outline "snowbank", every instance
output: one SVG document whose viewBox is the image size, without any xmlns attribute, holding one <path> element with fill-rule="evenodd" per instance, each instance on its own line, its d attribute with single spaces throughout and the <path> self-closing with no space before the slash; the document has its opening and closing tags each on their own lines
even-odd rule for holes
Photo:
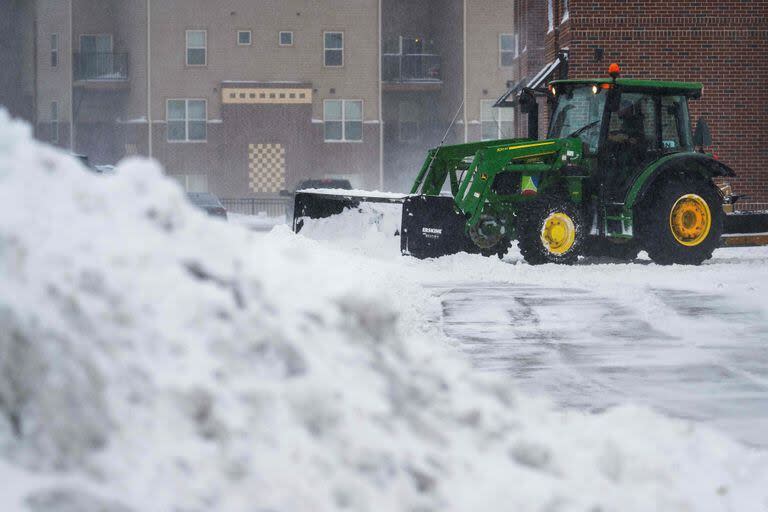
<svg viewBox="0 0 768 512">
<path fill-rule="evenodd" d="M 766 458 L 710 431 L 627 406 L 597 416 L 553 410 L 547 402 L 520 395 L 503 382 L 474 373 L 440 340 L 427 338 L 420 324 L 427 291 L 392 280 L 393 264 L 336 251 L 292 234 L 284 225 L 261 237 L 241 227 L 213 221 L 186 203 L 184 193 L 151 162 L 134 159 L 122 163 L 113 177 L 87 173 L 74 159 L 31 140 L 29 128 L 0 112 L 0 480 L 0 508 L 4 511 L 301 511 L 640 510 L 763 510 L 768 502 Z"/>
</svg>

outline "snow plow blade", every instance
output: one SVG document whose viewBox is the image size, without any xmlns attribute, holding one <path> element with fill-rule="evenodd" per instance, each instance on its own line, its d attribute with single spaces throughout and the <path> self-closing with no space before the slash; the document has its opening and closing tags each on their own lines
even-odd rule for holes
<svg viewBox="0 0 768 512">
<path fill-rule="evenodd" d="M 409 255 L 420 259 L 438 257 L 462 252 L 477 253 L 478 249 L 465 232 L 465 218 L 456 209 L 453 197 L 438 196 L 414 195 L 406 197 L 403 203 L 403 208 L 401 228 L 401 252 L 405 255 Z"/>
<path fill-rule="evenodd" d="M 721 239 L 721 245 L 725 247 L 743 247 L 768 245 L 768 213 L 764 212 L 738 212 L 726 214 L 724 222 L 724 234 Z"/>
<path fill-rule="evenodd" d="M 340 214 L 346 210 L 359 208 L 361 203 L 374 203 L 401 204 L 407 196 L 403 194 L 394 194 L 374 192 L 350 191 L 331 189 L 315 189 L 296 192 L 294 200 L 294 214 L 292 228 L 294 232 L 299 233 L 304 224 L 304 219 L 321 219 Z"/>
</svg>

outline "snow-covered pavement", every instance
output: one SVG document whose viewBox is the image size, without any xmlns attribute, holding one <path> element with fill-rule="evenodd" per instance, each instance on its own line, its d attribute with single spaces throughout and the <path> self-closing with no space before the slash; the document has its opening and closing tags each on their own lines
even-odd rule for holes
<svg viewBox="0 0 768 512">
<path fill-rule="evenodd" d="M 462 350 L 479 370 L 503 373 L 516 385 L 532 392 L 550 395 L 561 405 L 594 411 L 625 403 L 643 404 L 673 416 L 706 422 L 749 444 L 768 448 L 768 318 L 762 309 L 753 305 L 737 306 L 727 293 L 717 290 L 704 292 L 656 285 L 636 287 L 630 302 L 596 288 L 517 285 L 513 283 L 475 282 L 438 286 L 435 291 L 441 298 L 443 315 L 441 325 L 447 335 L 460 342 Z M 641 305 L 654 303 L 668 311 L 650 319 Z"/>
<path fill-rule="evenodd" d="M 631 265 L 590 258 L 573 267 L 527 265 L 514 248 L 503 262 L 474 255 L 456 255 L 435 260 L 419 261 L 398 256 L 396 241 L 387 240 L 380 231 L 391 232 L 393 211 L 371 228 L 359 219 L 346 220 L 341 240 L 332 242 L 332 221 L 320 223 L 311 233 L 326 244 L 396 264 L 412 283 L 430 289 L 436 304 L 427 319 L 438 333 L 456 344 L 478 371 L 502 374 L 514 386 L 552 398 L 561 405 L 587 411 L 601 411 L 620 404 L 642 404 L 671 416 L 708 424 L 749 445 L 768 448 L 768 247 L 718 249 L 711 260 L 698 267 L 655 265 L 643 255 Z"/>
</svg>

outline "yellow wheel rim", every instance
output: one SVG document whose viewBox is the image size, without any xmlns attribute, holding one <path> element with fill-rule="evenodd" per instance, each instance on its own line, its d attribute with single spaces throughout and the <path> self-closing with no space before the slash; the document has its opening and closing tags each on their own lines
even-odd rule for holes
<svg viewBox="0 0 768 512">
<path fill-rule="evenodd" d="M 559 255 L 567 253 L 573 246 L 575 242 L 576 232 L 575 222 L 566 214 L 561 212 L 557 212 L 549 215 L 544 222 L 541 234 L 541 239 L 545 249 L 552 254 Z"/>
<path fill-rule="evenodd" d="M 706 201 L 701 197 L 695 194 L 688 194 L 679 198 L 674 204 L 670 212 L 669 221 L 671 231 L 677 242 L 685 246 L 697 246 L 705 240 L 710 232 L 712 224 L 712 217 L 710 209 Z"/>
</svg>

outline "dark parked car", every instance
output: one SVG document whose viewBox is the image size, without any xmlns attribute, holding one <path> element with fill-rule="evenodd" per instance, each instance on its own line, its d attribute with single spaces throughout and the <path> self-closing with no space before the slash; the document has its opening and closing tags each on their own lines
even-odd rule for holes
<svg viewBox="0 0 768 512">
<path fill-rule="evenodd" d="M 208 193 L 197 193 L 189 192 L 187 194 L 192 204 L 205 211 L 211 216 L 220 217 L 226 220 L 227 218 L 227 212 L 218 198 L 212 194 Z"/>
<path fill-rule="evenodd" d="M 296 191 L 311 189 L 335 189 L 352 190 L 351 183 L 346 179 L 308 179 L 299 183 L 293 192 L 288 190 L 282 190 L 279 195 L 290 198 L 286 206 L 286 220 L 289 225 L 292 225 L 294 214 L 294 197 Z"/>
</svg>

